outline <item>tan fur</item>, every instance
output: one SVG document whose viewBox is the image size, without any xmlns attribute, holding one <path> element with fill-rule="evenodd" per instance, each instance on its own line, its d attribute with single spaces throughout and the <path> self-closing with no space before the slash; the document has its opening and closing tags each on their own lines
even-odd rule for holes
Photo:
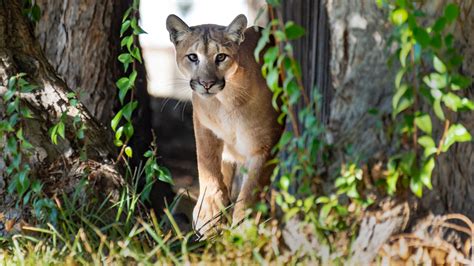
<svg viewBox="0 0 474 266">
<path fill-rule="evenodd" d="M 169 15 L 167 25 L 171 39 L 175 45 L 177 63 L 180 70 L 190 81 L 193 92 L 192 100 L 194 111 L 194 126 L 197 148 L 200 194 L 193 215 L 195 227 L 200 233 L 206 233 L 216 221 L 207 222 L 215 217 L 231 201 L 236 202 L 232 215 L 233 223 L 239 222 L 244 216 L 245 210 L 257 200 L 256 192 L 269 185 L 272 168 L 266 164 L 271 158 L 271 150 L 278 140 L 282 131 L 282 126 L 277 123 L 278 114 L 271 105 L 272 94 L 261 74 L 261 67 L 254 59 L 253 52 L 260 36 L 259 32 L 253 28 L 246 29 L 246 18 L 240 14 L 229 26 L 205 25 L 189 27 L 175 15 Z M 220 52 L 229 55 L 224 62 L 216 63 L 216 57 Z M 197 54 L 199 63 L 192 62 L 187 56 L 191 54 Z M 212 81 L 216 84 L 206 90 L 206 81 Z M 240 180 L 234 180 L 233 176 L 240 176 Z M 240 171 L 243 167 L 246 171 Z"/>
</svg>

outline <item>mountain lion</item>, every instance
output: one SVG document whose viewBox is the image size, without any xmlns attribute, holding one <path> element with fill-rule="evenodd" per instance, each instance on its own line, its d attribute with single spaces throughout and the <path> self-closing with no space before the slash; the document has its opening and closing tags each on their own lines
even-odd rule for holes
<svg viewBox="0 0 474 266">
<path fill-rule="evenodd" d="M 258 198 L 257 192 L 270 183 L 270 178 L 273 168 L 266 163 L 272 158 L 271 150 L 278 141 L 283 129 L 277 121 L 278 113 L 271 105 L 272 94 L 261 74 L 261 65 L 257 63 L 253 55 L 260 35 L 256 28 L 246 28 L 248 19 L 243 15 L 237 16 L 227 27 L 209 24 L 190 27 L 175 15 L 170 15 L 166 22 L 170 37 L 175 47 L 178 68 L 188 80 L 192 91 L 193 117 L 197 154 L 200 192 L 193 214 L 193 224 L 198 233 L 204 234 L 215 224 L 220 212 L 231 202 L 235 202 L 232 218 L 234 225 L 244 218 L 245 212 Z"/>
</svg>

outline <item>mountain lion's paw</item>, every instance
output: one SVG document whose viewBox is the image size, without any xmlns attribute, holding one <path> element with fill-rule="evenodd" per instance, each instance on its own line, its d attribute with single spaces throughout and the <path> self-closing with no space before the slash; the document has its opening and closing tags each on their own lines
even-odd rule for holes
<svg viewBox="0 0 474 266">
<path fill-rule="evenodd" d="M 200 235 L 204 236 L 208 236 L 218 231 L 218 226 L 221 224 L 225 217 L 225 213 L 224 212 L 229 202 L 227 194 L 228 193 L 217 189 L 215 193 L 208 193 L 204 196 L 200 195 L 198 199 L 197 203 L 193 211 L 193 222 L 195 231 Z"/>
</svg>

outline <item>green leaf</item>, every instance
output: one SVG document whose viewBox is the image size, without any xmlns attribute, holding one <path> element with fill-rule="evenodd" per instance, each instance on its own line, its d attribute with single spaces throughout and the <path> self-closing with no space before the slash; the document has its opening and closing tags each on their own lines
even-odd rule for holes
<svg viewBox="0 0 474 266">
<path fill-rule="evenodd" d="M 133 70 L 129 77 L 129 88 L 133 87 L 134 85 L 138 74 L 136 70 Z"/>
<path fill-rule="evenodd" d="M 22 86 L 20 90 L 21 93 L 30 93 L 38 88 L 38 86 L 33 85 L 29 84 L 25 84 L 27 85 Z"/>
<path fill-rule="evenodd" d="M 474 110 L 474 102 L 466 98 L 463 98 L 461 101 L 462 105 L 462 109 L 464 109 L 472 111 Z"/>
<path fill-rule="evenodd" d="M 131 147 L 127 146 L 124 151 L 125 151 L 125 154 L 130 158 L 132 157 L 133 153 L 133 151 Z"/>
<path fill-rule="evenodd" d="M 133 18 L 131 21 L 131 26 L 134 31 L 134 34 L 137 35 L 141 34 L 146 33 L 138 24 L 138 22 L 136 18 Z"/>
<path fill-rule="evenodd" d="M 38 22 L 40 20 L 41 16 L 41 11 L 38 5 L 36 4 L 34 4 L 31 9 L 31 18 L 34 22 Z"/>
<path fill-rule="evenodd" d="M 400 100 L 405 93 L 408 89 L 408 87 L 405 83 L 398 88 L 397 89 L 392 99 L 392 109 L 395 110 L 399 104 Z"/>
<path fill-rule="evenodd" d="M 396 88 L 399 89 L 401 86 L 402 81 L 404 76 L 406 72 L 406 69 L 405 68 L 401 68 L 398 72 L 396 76 L 395 83 Z"/>
<path fill-rule="evenodd" d="M 435 160 L 432 156 L 431 158 L 426 161 L 425 161 L 420 173 L 420 180 L 424 185 L 430 189 L 432 189 L 431 179 L 432 175 L 432 172 L 435 166 Z"/>
<path fill-rule="evenodd" d="M 130 22 L 131 24 L 130 20 L 126 20 L 122 23 L 120 33 L 120 37 L 122 37 L 126 30 L 130 27 Z"/>
<path fill-rule="evenodd" d="M 442 74 L 446 73 L 447 69 L 445 64 L 436 56 L 434 56 L 433 59 L 433 64 L 435 69 L 438 73 Z"/>
<path fill-rule="evenodd" d="M 297 39 L 301 37 L 305 34 L 305 29 L 302 27 L 296 24 L 292 21 L 288 21 L 285 26 L 285 30 L 286 36 L 288 40 L 292 40 Z"/>
<path fill-rule="evenodd" d="M 127 103 L 122 109 L 124 118 L 128 121 L 131 121 L 132 114 L 134 110 L 135 110 L 138 105 L 138 102 L 136 101 L 135 101 Z"/>
<path fill-rule="evenodd" d="M 471 136 L 470 134 L 462 124 L 453 124 L 449 129 L 442 147 L 442 151 L 445 152 L 455 143 L 458 142 L 467 142 L 471 141 Z"/>
<path fill-rule="evenodd" d="M 460 90 L 462 90 L 468 88 L 471 84 L 472 83 L 471 79 L 465 76 L 459 75 L 453 75 L 451 81 L 451 89 L 455 91 Z"/>
<path fill-rule="evenodd" d="M 139 61 L 141 64 L 142 62 L 142 60 L 140 51 L 138 47 L 135 47 L 131 53 L 133 57 Z"/>
<path fill-rule="evenodd" d="M 402 157 L 400 163 L 400 168 L 403 172 L 405 175 L 410 176 L 412 175 L 412 169 L 415 161 L 416 155 L 413 151 L 410 151 L 402 155 Z"/>
<path fill-rule="evenodd" d="M 10 100 L 15 94 L 17 92 L 14 90 L 10 89 L 8 90 L 7 90 L 3 96 L 3 100 L 6 102 Z"/>
<path fill-rule="evenodd" d="M 442 100 L 447 107 L 455 112 L 457 112 L 458 108 L 462 108 L 464 106 L 460 97 L 450 92 L 444 95 L 443 94 Z"/>
<path fill-rule="evenodd" d="M 463 56 L 462 56 L 458 54 L 452 54 L 449 61 L 453 68 L 460 67 L 462 64 L 464 59 Z"/>
<path fill-rule="evenodd" d="M 119 140 L 120 139 L 115 139 L 114 141 L 114 145 L 118 147 L 124 146 L 123 145 L 123 141 Z"/>
<path fill-rule="evenodd" d="M 118 60 L 124 65 L 124 71 L 126 72 L 130 63 L 132 62 L 132 55 L 131 55 L 128 53 L 122 53 L 122 54 L 118 56 Z"/>
<path fill-rule="evenodd" d="M 447 74 L 432 73 L 428 76 L 424 76 L 423 80 L 427 86 L 433 89 L 442 89 L 448 86 L 448 78 Z"/>
<path fill-rule="evenodd" d="M 29 119 L 33 118 L 32 112 L 31 112 L 29 108 L 25 107 L 22 107 L 20 111 L 21 113 L 22 118 Z"/>
<path fill-rule="evenodd" d="M 406 22 L 408 18 L 408 13 L 404 8 L 401 8 L 394 10 L 391 15 L 391 21 L 397 26 L 398 26 Z"/>
<path fill-rule="evenodd" d="M 414 102 L 414 99 L 411 94 L 411 91 L 407 91 L 400 99 L 400 100 L 397 107 L 394 109 L 392 113 L 392 117 L 395 117 L 400 113 L 412 106 Z"/>
<path fill-rule="evenodd" d="M 283 133 L 278 144 L 281 148 L 285 147 L 290 141 L 293 137 L 293 136 L 292 132 L 287 131 Z"/>
<path fill-rule="evenodd" d="M 15 101 L 13 101 L 7 104 L 7 109 L 6 111 L 7 115 L 10 115 L 17 111 L 19 104 L 19 100 L 17 99 L 19 98 L 15 99 Z"/>
<path fill-rule="evenodd" d="M 406 66 L 406 59 L 409 53 L 410 53 L 413 46 L 414 45 L 410 42 L 406 42 L 408 43 L 404 43 L 399 53 L 399 59 L 402 66 L 404 69 Z"/>
<path fill-rule="evenodd" d="M 134 132 L 134 128 L 132 123 L 131 122 L 127 122 L 124 127 L 124 132 L 127 138 L 129 139 L 133 136 Z"/>
<path fill-rule="evenodd" d="M 71 99 L 70 102 L 71 106 L 76 107 L 78 104 L 78 100 L 76 99 Z"/>
<path fill-rule="evenodd" d="M 115 139 L 117 140 L 121 139 L 123 132 L 124 127 L 122 126 L 120 127 L 119 127 L 115 133 Z"/>
<path fill-rule="evenodd" d="M 116 85 L 120 91 L 119 92 L 119 99 L 122 105 L 126 94 L 130 88 L 130 81 L 128 77 L 121 77 L 116 83 Z"/>
<path fill-rule="evenodd" d="M 265 48 L 266 44 L 269 42 L 270 36 L 270 26 L 267 26 L 266 28 L 262 30 L 261 36 L 254 51 L 254 56 L 256 61 L 259 62 L 260 60 L 260 55 L 261 51 Z"/>
<path fill-rule="evenodd" d="M 423 189 L 422 183 L 419 179 L 419 178 L 412 177 L 410 180 L 410 188 L 411 190 L 416 196 L 421 198 L 422 196 L 422 187 Z"/>
<path fill-rule="evenodd" d="M 430 37 L 428 33 L 425 29 L 418 27 L 416 27 L 413 32 L 415 39 L 420 45 L 424 48 L 429 46 L 431 41 Z"/>
<path fill-rule="evenodd" d="M 126 89 L 130 88 L 130 79 L 129 81 L 128 77 L 123 77 L 121 78 L 115 83 L 120 90 Z"/>
<path fill-rule="evenodd" d="M 0 135 L 2 135 L 6 132 L 11 132 L 15 129 L 7 122 L 9 121 L 1 120 L 0 121 Z"/>
<path fill-rule="evenodd" d="M 441 49 L 442 47 L 442 39 L 440 34 L 434 34 L 434 35 L 431 40 L 431 46 L 437 49 Z"/>
<path fill-rule="evenodd" d="M 111 121 L 111 127 L 113 131 L 115 131 L 121 119 L 123 112 L 121 109 L 114 117 Z"/>
<path fill-rule="evenodd" d="M 460 11 L 458 5 L 454 3 L 452 3 L 447 5 L 444 12 L 444 16 L 445 16 L 448 22 L 452 22 L 458 18 Z"/>
<path fill-rule="evenodd" d="M 279 185 L 280 183 L 280 188 L 285 191 L 288 191 L 288 189 L 290 185 L 291 181 L 290 183 L 290 177 L 286 175 L 284 175 L 280 178 Z"/>
<path fill-rule="evenodd" d="M 58 125 L 57 133 L 64 139 L 65 139 L 65 124 L 63 122 L 59 122 Z"/>
<path fill-rule="evenodd" d="M 154 154 L 152 150 L 148 150 L 144 153 L 144 157 L 147 158 L 152 157 Z"/>
<path fill-rule="evenodd" d="M 387 176 L 386 183 L 387 181 L 387 191 L 390 195 L 394 195 L 393 194 L 396 190 L 397 183 L 399 178 L 399 173 L 400 172 L 396 171 L 394 172 L 393 172 L 388 175 Z"/>
<path fill-rule="evenodd" d="M 435 114 L 439 119 L 443 121 L 445 120 L 445 116 L 443 110 L 441 106 L 441 99 L 435 99 L 434 103 L 433 104 L 433 109 L 435 113 Z"/>
<path fill-rule="evenodd" d="M 276 90 L 279 86 L 278 87 L 279 77 L 279 73 L 278 68 L 274 68 L 270 70 L 266 78 L 267 85 L 272 91 Z"/>
<path fill-rule="evenodd" d="M 415 123 L 419 129 L 428 134 L 431 134 L 432 132 L 432 126 L 431 117 L 427 114 L 423 114 L 425 115 L 417 116 L 415 119 Z"/>
<path fill-rule="evenodd" d="M 264 63 L 266 64 L 273 65 L 273 64 L 276 60 L 278 57 L 279 52 L 278 47 L 274 46 L 274 47 L 267 48 L 269 49 L 265 52 L 263 59 L 264 57 Z"/>
<path fill-rule="evenodd" d="M 172 178 L 171 173 L 167 168 L 161 167 L 160 167 L 160 175 L 158 177 L 159 180 L 170 184 L 173 185 L 174 185 L 173 179 Z M 155 165 L 157 166 L 156 163 Z"/>
<path fill-rule="evenodd" d="M 419 138 L 418 139 L 418 143 L 425 148 L 430 148 L 435 147 L 435 143 L 432 137 L 426 135 Z"/>
<path fill-rule="evenodd" d="M 433 154 L 437 152 L 437 151 L 436 145 L 432 137 L 426 135 L 419 138 L 418 137 L 418 142 L 424 149 L 424 155 L 426 158 Z"/>
<path fill-rule="evenodd" d="M 441 18 L 437 19 L 432 29 L 433 31 L 437 32 L 441 32 L 445 28 L 447 21 L 445 17 L 439 17 Z"/>
<path fill-rule="evenodd" d="M 133 9 L 132 7 L 129 7 L 124 13 L 122 20 L 123 23 L 127 18 L 128 18 L 130 14 Z"/>
<path fill-rule="evenodd" d="M 452 34 L 448 34 L 445 38 L 445 43 L 448 48 L 451 48 L 454 42 L 454 36 Z"/>
<path fill-rule="evenodd" d="M 56 145 L 57 143 L 57 133 L 58 125 L 55 125 L 49 129 L 49 132 L 52 143 Z"/>
</svg>

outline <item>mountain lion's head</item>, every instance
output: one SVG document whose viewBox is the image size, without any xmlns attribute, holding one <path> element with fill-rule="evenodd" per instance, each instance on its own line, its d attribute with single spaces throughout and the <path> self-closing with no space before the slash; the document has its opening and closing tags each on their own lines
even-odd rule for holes
<svg viewBox="0 0 474 266">
<path fill-rule="evenodd" d="M 178 67 L 183 74 L 190 80 L 190 85 L 193 91 L 197 92 L 201 97 L 210 97 L 225 89 L 226 81 L 238 68 L 237 61 L 239 45 L 243 41 L 244 37 L 243 33 L 247 25 L 247 18 L 243 15 L 239 15 L 227 26 L 222 26 L 210 24 L 195 26 L 190 27 L 178 17 L 174 15 L 169 15 L 166 22 L 167 28 L 170 34 L 170 39 L 174 43 L 176 50 L 176 59 Z"/>
</svg>

